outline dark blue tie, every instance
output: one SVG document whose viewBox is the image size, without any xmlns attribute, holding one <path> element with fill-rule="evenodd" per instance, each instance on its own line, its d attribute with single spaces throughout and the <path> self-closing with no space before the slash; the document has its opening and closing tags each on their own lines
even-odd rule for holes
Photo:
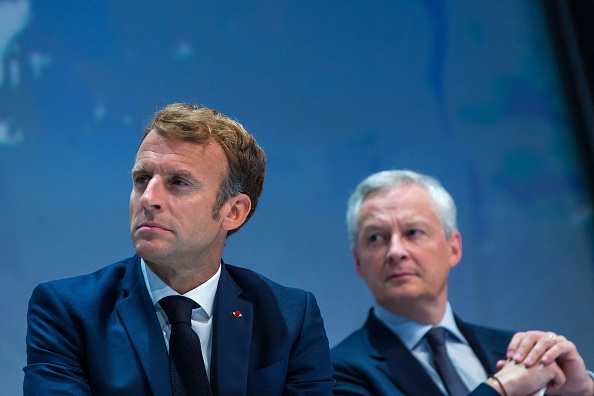
<svg viewBox="0 0 594 396">
<path fill-rule="evenodd" d="M 427 332 L 425 336 L 433 352 L 433 358 L 436 369 L 444 384 L 450 396 L 466 396 L 470 393 L 459 376 L 452 363 L 447 353 L 445 342 L 446 330 L 442 327 L 434 327 Z"/>
<path fill-rule="evenodd" d="M 159 303 L 166 314 L 171 325 L 171 330 L 169 344 L 169 357 L 172 392 L 174 396 L 199 395 L 212 395 L 204 364 L 199 337 L 191 328 L 191 317 L 193 309 L 199 308 L 198 304 L 190 298 L 179 296 L 170 296 L 160 299 Z"/>
</svg>

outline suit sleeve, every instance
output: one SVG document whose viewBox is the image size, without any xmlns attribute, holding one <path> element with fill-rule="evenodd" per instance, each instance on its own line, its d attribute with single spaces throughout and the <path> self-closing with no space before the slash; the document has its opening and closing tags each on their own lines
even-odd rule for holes
<svg viewBox="0 0 594 396">
<path fill-rule="evenodd" d="M 481 383 L 480 385 L 471 392 L 470 392 L 469 396 L 500 396 L 500 394 L 490 386 L 489 385 L 485 383 Z"/>
<path fill-rule="evenodd" d="M 313 293 L 307 292 L 305 309 L 301 331 L 292 349 L 289 362 L 287 379 L 283 395 L 305 396 L 310 395 L 331 395 L 334 382 L 328 341 L 320 311 Z"/>
<path fill-rule="evenodd" d="M 334 377 L 336 381 L 333 391 L 334 395 L 371 396 L 377 393 L 370 388 L 370 385 L 365 382 L 353 366 L 345 362 L 338 358 L 334 358 L 332 362 L 334 367 Z"/>
<path fill-rule="evenodd" d="M 73 321 L 62 300 L 50 284 L 42 284 L 35 288 L 30 299 L 27 317 L 28 326 L 26 339 L 27 349 L 27 364 L 24 368 L 24 395 L 91 395 L 86 367 L 86 359 L 84 353 L 84 341 L 81 333 Z"/>
</svg>

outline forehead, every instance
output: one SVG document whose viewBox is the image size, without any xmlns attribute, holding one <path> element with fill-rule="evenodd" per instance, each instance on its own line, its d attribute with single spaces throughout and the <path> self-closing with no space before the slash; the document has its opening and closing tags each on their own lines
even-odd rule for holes
<svg viewBox="0 0 594 396">
<path fill-rule="evenodd" d="M 404 185 L 388 187 L 374 192 L 368 195 L 362 203 L 359 212 L 358 219 L 358 223 L 361 228 L 371 223 L 376 223 L 384 221 L 414 221 L 435 222 L 441 225 L 436 207 L 425 188 L 415 184 L 406 184 Z"/>
<path fill-rule="evenodd" d="M 225 169 L 227 164 L 227 160 L 223 148 L 215 141 L 211 141 L 207 143 L 198 143 L 169 137 L 152 130 L 147 135 L 142 142 L 137 152 L 135 159 L 135 163 L 144 162 L 155 162 L 155 164 L 179 163 L 191 166 L 206 165 L 215 168 L 219 167 Z"/>
</svg>

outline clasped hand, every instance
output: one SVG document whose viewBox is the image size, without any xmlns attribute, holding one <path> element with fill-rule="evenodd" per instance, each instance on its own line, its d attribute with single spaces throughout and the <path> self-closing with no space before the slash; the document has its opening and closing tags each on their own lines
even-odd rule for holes
<svg viewBox="0 0 594 396">
<path fill-rule="evenodd" d="M 488 383 L 502 394 L 507 393 L 508 396 L 524 396 L 538 394 L 539 390 L 546 387 L 546 393 L 567 396 L 594 396 L 594 382 L 587 372 L 585 364 L 574 343 L 563 336 L 551 332 L 535 331 L 515 333 L 508 347 L 507 354 L 508 360 L 499 361 L 496 366 L 499 370 L 495 375 L 501 384 L 494 384 L 492 380 Z M 501 391 L 498 387 L 504 387 L 506 391 Z"/>
</svg>

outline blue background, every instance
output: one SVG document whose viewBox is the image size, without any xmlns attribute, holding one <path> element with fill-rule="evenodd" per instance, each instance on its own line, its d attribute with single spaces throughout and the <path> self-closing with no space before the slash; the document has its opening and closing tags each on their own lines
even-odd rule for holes
<svg viewBox="0 0 594 396">
<path fill-rule="evenodd" d="M 360 326 L 373 300 L 354 270 L 344 219 L 346 200 L 358 182 L 370 173 L 390 168 L 407 168 L 437 176 L 457 200 L 465 256 L 449 278 L 452 307 L 466 320 L 513 330 L 551 329 L 575 341 L 590 368 L 594 367 L 594 341 L 588 332 L 594 325 L 594 294 L 592 209 L 546 24 L 538 1 L 428 1 L 198 1 L 0 0 L 0 267 L 0 395 L 20 394 L 25 357 L 26 305 L 33 287 L 40 282 L 87 273 L 133 254 L 128 231 L 129 172 L 143 130 L 155 111 L 171 102 L 202 103 L 241 121 L 268 153 L 268 166 L 264 193 L 254 218 L 237 234 L 229 238 L 224 258 L 227 262 L 251 268 L 283 284 L 311 290 L 318 298 L 331 346 Z"/>
</svg>

